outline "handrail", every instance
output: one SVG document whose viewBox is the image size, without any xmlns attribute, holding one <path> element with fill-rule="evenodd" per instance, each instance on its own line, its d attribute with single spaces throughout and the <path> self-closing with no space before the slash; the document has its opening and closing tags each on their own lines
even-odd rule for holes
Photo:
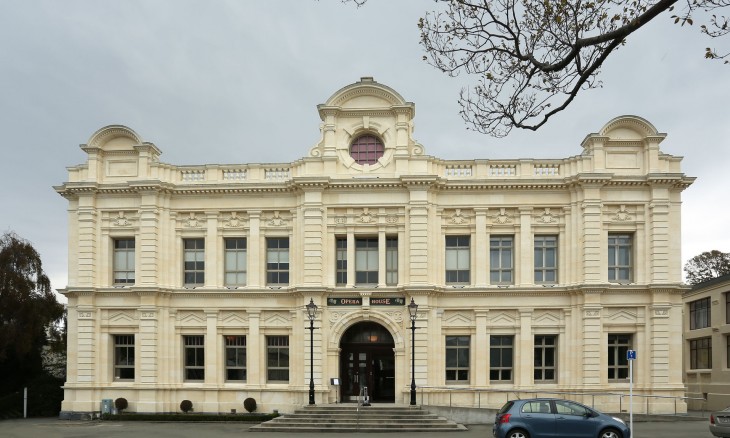
<svg viewBox="0 0 730 438">
<path fill-rule="evenodd" d="M 370 406 L 369 398 L 368 393 L 367 386 L 362 386 L 357 397 L 356 420 L 356 430 L 359 430 L 360 420 L 360 406 Z"/>
<path fill-rule="evenodd" d="M 513 389 L 509 390 L 505 389 L 478 389 L 467 387 L 443 386 L 431 386 L 425 385 L 419 387 L 421 394 L 421 405 L 424 405 L 424 390 L 437 390 L 437 392 L 429 391 L 428 394 L 437 394 L 441 392 L 445 392 L 449 394 L 449 407 L 454 406 L 452 400 L 452 394 L 456 392 L 469 393 L 474 393 L 478 396 L 476 406 L 472 403 L 471 407 L 482 408 L 482 393 L 488 393 L 515 394 L 515 397 L 520 398 L 520 394 L 531 394 L 534 396 L 542 394 L 549 395 L 565 396 L 569 395 L 585 397 L 591 396 L 591 407 L 595 407 L 595 400 L 596 396 L 603 397 L 618 397 L 619 411 L 622 411 L 624 397 L 629 397 L 629 394 L 610 391 L 606 392 L 543 390 Z M 706 412 L 706 399 L 702 397 L 656 395 L 638 394 L 634 392 L 632 397 L 643 397 L 645 400 L 645 413 L 649 413 L 650 400 L 659 399 L 666 399 L 674 401 L 674 415 L 679 415 L 677 408 L 677 401 L 698 401 L 702 402 L 702 413 Z M 500 408 L 495 405 L 494 408 Z"/>
</svg>

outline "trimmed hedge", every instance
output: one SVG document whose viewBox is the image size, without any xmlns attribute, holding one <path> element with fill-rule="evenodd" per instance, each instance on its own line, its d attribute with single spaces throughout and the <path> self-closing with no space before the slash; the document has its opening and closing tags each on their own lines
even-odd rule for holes
<svg viewBox="0 0 730 438">
<path fill-rule="evenodd" d="M 170 421 L 197 422 L 201 421 L 208 422 L 265 422 L 281 415 L 277 413 L 269 414 L 222 414 L 218 415 L 214 414 L 150 414 L 125 413 L 121 414 L 102 414 L 102 420 L 115 421 Z"/>
</svg>

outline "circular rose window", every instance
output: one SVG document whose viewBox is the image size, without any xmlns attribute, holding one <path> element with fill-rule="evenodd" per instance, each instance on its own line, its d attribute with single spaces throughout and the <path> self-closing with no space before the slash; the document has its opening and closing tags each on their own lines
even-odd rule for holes
<svg viewBox="0 0 730 438">
<path fill-rule="evenodd" d="M 364 135 L 357 138 L 352 144 L 350 148 L 350 154 L 356 163 L 363 165 L 366 164 L 372 165 L 377 163 L 378 159 L 384 155 L 384 146 L 380 140 L 380 139 L 372 135 Z"/>
</svg>

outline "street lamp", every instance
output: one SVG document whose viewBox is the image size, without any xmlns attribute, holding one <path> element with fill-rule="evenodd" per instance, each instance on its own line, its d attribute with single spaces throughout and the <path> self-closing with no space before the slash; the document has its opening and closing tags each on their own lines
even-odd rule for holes
<svg viewBox="0 0 730 438">
<path fill-rule="evenodd" d="M 410 304 L 406 307 L 408 307 L 409 315 L 412 323 L 411 326 L 412 333 L 411 366 L 412 370 L 411 371 L 412 381 L 411 379 L 410 401 L 410 405 L 416 405 L 416 394 L 415 371 L 415 321 L 416 321 L 418 305 L 415 303 L 412 297 Z"/>
<path fill-rule="evenodd" d="M 310 303 L 306 305 L 307 315 L 310 321 L 310 328 L 309 326 L 310 334 L 310 374 L 309 397 L 309 405 L 315 405 L 315 392 L 314 388 L 313 367 L 313 340 L 314 320 L 316 316 L 317 306 L 313 303 L 313 299 L 310 297 Z"/>
</svg>

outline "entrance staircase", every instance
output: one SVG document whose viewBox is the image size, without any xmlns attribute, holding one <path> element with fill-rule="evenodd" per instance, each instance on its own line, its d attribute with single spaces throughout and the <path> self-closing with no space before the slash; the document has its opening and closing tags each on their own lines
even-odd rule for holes
<svg viewBox="0 0 730 438">
<path fill-rule="evenodd" d="M 466 427 L 417 407 L 390 405 L 369 406 L 345 405 L 307 406 L 297 410 L 292 414 L 286 414 L 266 422 L 250 427 L 249 431 L 272 432 L 439 432 L 466 431 Z"/>
</svg>

